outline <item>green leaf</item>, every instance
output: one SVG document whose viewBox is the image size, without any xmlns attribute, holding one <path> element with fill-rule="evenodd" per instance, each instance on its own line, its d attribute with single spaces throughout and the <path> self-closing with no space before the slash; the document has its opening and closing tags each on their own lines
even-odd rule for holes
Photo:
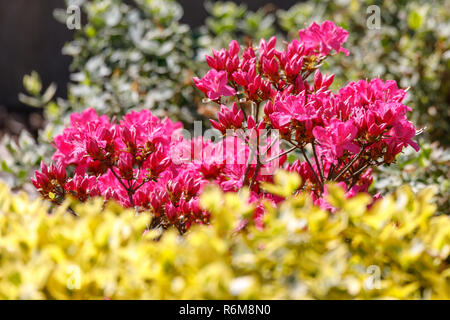
<svg viewBox="0 0 450 320">
<path fill-rule="evenodd" d="M 19 93 L 18 97 L 20 102 L 32 107 L 38 108 L 42 107 L 41 101 L 40 99 L 25 95 L 26 94 L 20 93 Z"/>
<path fill-rule="evenodd" d="M 4 159 L 1 163 L 1 170 L 5 172 L 12 173 L 11 167 L 10 169 L 9 167 L 5 160 Z"/>
<path fill-rule="evenodd" d="M 23 78 L 23 84 L 26 91 L 34 96 L 38 96 L 42 89 L 42 85 L 41 80 L 39 75 L 36 71 L 32 71 L 31 75 L 25 75 Z"/>
<path fill-rule="evenodd" d="M 420 13 L 416 10 L 409 12 L 408 20 L 408 24 L 410 28 L 414 30 L 418 30 L 421 26 L 423 23 L 423 18 Z"/>
<path fill-rule="evenodd" d="M 56 84 L 52 83 L 46 90 L 42 97 L 42 100 L 44 104 L 48 103 L 54 96 L 56 92 L 57 88 Z"/>
</svg>

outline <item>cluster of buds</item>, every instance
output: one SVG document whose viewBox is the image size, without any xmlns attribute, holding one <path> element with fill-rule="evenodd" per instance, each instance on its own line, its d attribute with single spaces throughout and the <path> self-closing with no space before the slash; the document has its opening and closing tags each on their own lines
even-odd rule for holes
<svg viewBox="0 0 450 320">
<path fill-rule="evenodd" d="M 37 171 L 35 177 L 32 181 L 33 184 L 38 190 L 44 198 L 57 202 L 59 202 L 64 198 L 67 191 L 66 186 L 66 177 L 67 179 L 66 171 L 64 167 L 60 165 L 55 166 L 53 163 L 49 166 L 42 162 L 41 165 L 40 171 Z M 69 190 L 73 190 L 71 186 L 69 186 Z"/>
</svg>

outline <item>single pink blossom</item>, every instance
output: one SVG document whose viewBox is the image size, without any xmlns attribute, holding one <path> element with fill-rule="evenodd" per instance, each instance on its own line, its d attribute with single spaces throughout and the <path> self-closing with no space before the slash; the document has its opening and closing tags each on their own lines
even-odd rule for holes
<svg viewBox="0 0 450 320">
<path fill-rule="evenodd" d="M 231 96 L 235 95 L 236 91 L 231 87 L 227 85 L 228 81 L 227 74 L 225 71 L 217 71 L 214 69 L 212 69 L 201 79 L 194 77 L 193 80 L 196 86 L 208 96 L 212 100 L 218 100 L 222 96 Z"/>
</svg>

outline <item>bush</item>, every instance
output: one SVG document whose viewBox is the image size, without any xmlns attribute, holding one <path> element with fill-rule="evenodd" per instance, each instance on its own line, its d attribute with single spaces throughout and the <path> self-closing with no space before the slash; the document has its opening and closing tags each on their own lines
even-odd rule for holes
<svg viewBox="0 0 450 320">
<path fill-rule="evenodd" d="M 69 85 L 69 103 L 61 105 L 56 114 L 49 114 L 52 120 L 69 120 L 60 116 L 67 116 L 73 112 L 78 112 L 90 105 L 102 114 L 122 116 L 131 109 L 152 109 L 160 116 L 166 115 L 189 122 L 193 121 L 195 114 L 195 92 L 190 84 L 194 66 L 194 48 L 192 34 L 189 26 L 179 23 L 183 13 L 181 6 L 174 0 L 165 1 L 159 0 L 150 1 L 138 0 L 127 2 L 121 0 L 93 1 L 79 1 L 87 20 L 81 29 L 75 32 L 74 40 L 65 45 L 63 53 L 73 58 L 71 67 L 73 83 Z M 56 16 L 65 24 L 65 10 L 55 12 Z"/>
<path fill-rule="evenodd" d="M 276 32 L 278 36 L 289 40 L 297 36 L 296 31 L 314 21 L 319 23 L 328 19 L 351 32 L 347 46 L 354 49 L 348 57 L 341 56 L 325 65 L 336 77 L 335 86 L 339 87 L 344 83 L 365 77 L 377 77 L 396 80 L 403 88 L 410 87 L 414 89 L 409 92 L 409 103 L 414 111 L 414 121 L 426 128 L 425 134 L 433 141 L 438 140 L 445 146 L 450 145 L 450 87 L 447 80 L 450 75 L 450 36 L 449 32 L 450 10 L 450 0 L 401 0 L 327 1 L 309 0 L 297 4 L 286 10 L 273 10 L 269 5 L 256 12 L 248 12 L 246 20 L 241 19 L 246 9 L 245 5 L 237 5 L 231 2 L 214 2 L 209 11 L 213 19 L 207 20 L 204 46 L 220 47 L 226 44 L 221 40 L 242 39 L 242 43 L 248 42 L 257 35 L 268 37 Z M 372 21 L 367 19 L 375 12 L 371 6 L 377 6 L 380 14 L 380 29 L 368 29 Z M 252 20 L 256 20 L 259 27 L 251 29 Z"/>
<path fill-rule="evenodd" d="M 163 86 L 173 86 L 172 92 L 175 96 L 168 96 L 153 106 L 162 113 L 167 113 L 174 119 L 180 118 L 187 123 L 194 118 L 197 111 L 209 117 L 218 111 L 209 104 L 202 104 L 197 91 L 183 81 L 191 77 L 173 77 L 172 71 L 180 70 L 183 75 L 203 75 L 205 64 L 194 62 L 213 50 L 223 47 L 232 39 L 238 39 L 241 44 L 249 44 L 250 39 L 267 38 L 276 32 L 279 37 L 289 38 L 286 32 L 293 32 L 313 20 L 321 21 L 329 19 L 350 30 L 349 45 L 353 53 L 347 57 L 340 56 L 322 67 L 336 74 L 334 89 L 345 82 L 368 76 L 397 80 L 402 87 L 411 87 L 407 103 L 413 108 L 412 118 L 416 123 L 427 127 L 423 134 L 447 144 L 449 118 L 448 113 L 449 89 L 447 83 L 449 65 L 448 18 L 448 1 L 371 1 L 309 1 L 294 6 L 286 11 L 267 6 L 255 12 L 248 11 L 245 5 L 239 5 L 229 2 L 215 2 L 206 6 L 211 16 L 200 30 L 186 30 L 186 26 L 177 23 L 182 11 L 176 2 L 153 1 L 149 2 L 140 1 L 126 2 L 115 0 L 101 3 L 81 1 L 89 22 L 76 35 L 76 40 L 66 46 L 65 52 L 75 57 L 72 69 L 74 82 L 69 87 L 69 100 L 51 101 L 52 88 L 36 98 L 36 87 L 31 80 L 26 87 L 33 100 L 25 99 L 26 103 L 45 107 L 49 127 L 40 134 L 39 142 L 43 145 L 29 155 L 31 137 L 24 133 L 18 146 L 7 138 L 1 143 L 8 148 L 10 155 L 2 162 L 2 172 L 8 174 L 9 181 L 17 187 L 27 181 L 42 159 L 49 160 L 52 152 L 48 145 L 54 135 L 59 134 L 73 112 L 78 112 L 88 106 L 109 114 L 124 114 L 131 108 L 148 108 L 148 104 L 137 104 L 136 101 L 143 101 L 150 97 Z M 170 47 L 174 43 L 178 44 L 166 57 L 148 53 L 133 45 L 133 40 L 127 30 L 149 30 L 150 40 L 163 41 Z M 381 20 L 381 30 L 369 30 L 366 25 L 368 7 L 374 4 L 380 6 Z M 120 12 L 120 22 L 109 28 L 105 22 L 105 12 Z M 157 79 L 148 74 L 148 65 L 161 65 Z M 419 179 L 428 180 L 437 173 L 427 170 Z M 93 59 L 101 62 L 92 71 L 87 63 Z M 144 57 L 138 61 L 132 59 L 132 51 Z M 99 76 L 100 65 L 102 70 L 109 70 L 110 75 Z M 136 94 L 137 87 L 145 89 L 143 95 Z M 162 22 L 158 22 L 155 12 L 161 12 Z M 116 104 L 115 96 L 120 97 L 121 105 Z M 156 24 L 163 29 L 150 28 Z M 111 48 L 117 49 L 118 53 L 114 55 Z M 135 19 L 129 19 L 129 15 L 140 17 Z M 108 48 L 107 40 L 113 45 Z M 138 72 L 133 71 L 138 66 Z"/>
<path fill-rule="evenodd" d="M 216 189 L 208 189 L 201 199 L 203 206 L 212 212 L 212 226 L 194 226 L 182 237 L 174 230 L 161 234 L 156 230 L 144 232 L 152 218 L 144 212 L 137 216 L 133 210 L 126 210 L 112 202 L 104 203 L 103 199 L 95 199 L 83 204 L 66 202 L 48 215 L 48 204 L 40 200 L 30 201 L 26 194 L 12 195 L 6 186 L 0 185 L 0 297 L 4 299 L 239 299 L 360 299 L 387 298 L 410 299 L 450 299 L 450 270 L 448 265 L 450 236 L 450 219 L 447 215 L 433 216 L 436 206 L 429 204 L 432 192 L 429 188 L 416 195 L 408 187 L 404 187 L 367 209 L 370 198 L 362 194 L 350 200 L 345 199 L 341 188 L 330 186 L 330 200 L 338 209 L 334 215 L 313 205 L 309 195 L 291 196 L 277 208 L 268 206 L 264 230 L 249 224 L 243 229 L 237 232 L 241 220 L 250 218 L 255 208 L 247 204 L 248 192 L 225 194 Z M 284 184 L 271 187 L 281 193 L 292 192 L 297 186 L 295 177 L 289 177 Z M 70 204 L 81 215 L 77 218 L 64 211 Z"/>
<path fill-rule="evenodd" d="M 195 76 L 194 83 L 211 101 L 221 106 L 217 121 L 210 120 L 216 132 L 213 136 L 220 143 L 201 138 L 184 140 L 181 134 L 181 124 L 157 118 L 148 110 L 127 113 L 119 122 L 104 115 L 98 116 L 94 109 L 71 114 L 71 125 L 53 139 L 57 150 L 52 157 L 56 164 L 48 167 L 43 163 L 32 182 L 43 197 L 60 205 L 68 193 L 82 201 L 97 195 L 118 200 L 123 206 L 151 210 L 160 221 L 154 226 L 174 224 L 182 234 L 193 223 L 208 223 L 208 214 L 198 207 L 197 196 L 206 182 L 214 182 L 226 191 L 237 191 L 248 186 L 252 193 L 252 202 L 264 199 L 279 202 L 272 193 L 261 189 L 263 183 L 272 181 L 274 169 L 284 167 L 288 155 L 296 159 L 287 169 L 299 173 L 304 182 L 296 192 L 312 193 L 316 204 L 334 210 L 322 197 L 327 191 L 324 185 L 330 181 L 338 182 L 348 190 L 346 196 L 351 197 L 360 192 L 367 192 L 372 180 L 372 168 L 385 164 L 391 164 L 404 148 L 411 146 L 418 152 L 419 146 L 412 140 L 416 134 L 414 126 L 406 117 L 411 108 L 401 103 L 407 92 L 398 88 L 395 81 L 365 80 L 350 83 L 335 93 L 329 90 L 335 75 L 322 75 L 319 68 L 327 58 L 341 52 L 348 54 L 348 50 L 342 46 L 349 33 L 328 20 L 320 25 L 313 23 L 307 28 L 298 31 L 300 40 L 292 40 L 281 52 L 276 49 L 276 36 L 267 42 L 262 38 L 258 47 L 249 46 L 241 51 L 236 39 L 230 42 L 228 50 L 223 48 L 206 57 L 210 69 L 201 80 Z M 313 156 L 306 155 L 311 149 Z"/>
<path fill-rule="evenodd" d="M 436 189 L 436 194 L 433 200 L 438 207 L 438 211 L 444 213 L 449 213 L 450 203 L 450 176 L 448 168 L 450 167 L 450 149 L 443 148 L 436 142 L 432 144 L 423 141 L 419 142 L 421 149 L 417 154 L 413 149 L 408 149 L 397 157 L 396 166 L 384 166 L 378 167 L 374 174 L 374 182 L 371 187 L 371 192 L 378 192 L 385 194 L 392 192 L 403 184 L 407 184 L 416 192 L 427 187 L 432 187 Z"/>
<path fill-rule="evenodd" d="M 294 6 L 286 11 L 278 11 L 277 18 L 284 32 L 290 32 L 312 21 L 331 20 L 351 31 L 348 44 L 349 48 L 357 48 L 347 57 L 340 57 L 328 65 L 335 75 L 339 86 L 339 80 L 345 82 L 364 77 L 377 77 L 396 80 L 404 88 L 410 87 L 408 103 L 413 108 L 413 120 L 419 125 L 427 127 L 425 132 L 433 141 L 438 140 L 447 147 L 450 143 L 450 87 L 447 80 L 450 75 L 450 23 L 450 1 L 446 0 L 425 1 L 421 0 L 410 1 L 406 0 L 366 0 L 362 1 L 307 1 Z M 374 12 L 367 9 L 373 5 L 378 6 L 381 17 L 380 29 L 368 29 L 367 19 Z"/>
</svg>

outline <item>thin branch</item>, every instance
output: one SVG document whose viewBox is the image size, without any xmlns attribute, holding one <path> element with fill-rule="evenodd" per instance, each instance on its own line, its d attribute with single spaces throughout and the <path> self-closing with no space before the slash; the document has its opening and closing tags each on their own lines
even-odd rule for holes
<svg viewBox="0 0 450 320">
<path fill-rule="evenodd" d="M 313 152 L 317 167 L 322 181 L 322 185 L 324 182 L 324 177 L 323 170 L 317 156 L 316 150 L 314 142 L 313 141 L 312 146 Z"/>
<path fill-rule="evenodd" d="M 68 206 L 67 211 L 75 217 L 79 217 L 79 216 L 70 206 L 69 208 Z"/>
<path fill-rule="evenodd" d="M 257 136 L 257 149 L 256 158 L 257 162 L 254 173 L 252 178 L 252 182 L 250 183 L 250 187 L 254 185 L 256 182 L 257 177 L 260 169 L 262 165 L 261 162 L 259 152 L 259 133 Z"/>
<path fill-rule="evenodd" d="M 141 165 L 140 167 L 139 165 L 136 179 L 132 184 L 131 189 L 134 191 L 138 190 L 136 189 L 135 188 L 135 187 L 138 182 L 140 174 L 141 169 Z"/>
<path fill-rule="evenodd" d="M 369 163 L 367 163 L 367 164 L 363 166 L 355 172 L 351 174 L 355 175 L 358 175 L 364 171 L 369 165 Z"/>
<path fill-rule="evenodd" d="M 331 177 L 335 169 L 335 165 L 333 164 L 331 164 L 330 169 L 328 173 L 327 179 L 328 181 Z"/>
<path fill-rule="evenodd" d="M 256 104 L 253 100 L 251 103 L 251 114 L 253 118 L 255 121 L 255 123 L 258 123 L 257 114 L 256 110 L 257 110 Z"/>
<path fill-rule="evenodd" d="M 249 172 L 250 172 L 251 162 L 253 159 L 255 153 L 253 148 L 251 148 L 251 151 L 250 156 L 247 161 L 247 165 L 246 170 L 244 176 L 243 182 L 243 186 L 247 184 L 248 184 Z"/>
<path fill-rule="evenodd" d="M 344 167 L 344 169 L 332 180 L 335 181 L 351 167 L 358 159 L 367 148 L 373 144 L 379 141 L 378 139 L 370 143 L 369 143 L 362 147 L 358 154 L 352 159 L 348 165 Z"/>
<path fill-rule="evenodd" d="M 279 139 L 279 136 L 277 136 L 277 138 L 272 141 L 270 145 L 262 155 L 262 156 L 266 156 L 268 152 L 275 144 Z"/>
<path fill-rule="evenodd" d="M 364 146 L 355 157 L 341 170 L 333 180 L 334 181 L 336 181 L 355 163 L 365 150 Z"/>
<path fill-rule="evenodd" d="M 333 181 L 333 177 L 336 172 L 339 171 L 339 167 L 340 168 L 342 164 L 342 160 L 340 159 L 339 158 L 337 165 L 334 167 L 331 176 L 329 173 L 329 177 L 326 179 L 329 180 Z"/>
<path fill-rule="evenodd" d="M 323 183 L 322 185 L 321 181 L 317 175 L 315 171 L 306 154 L 304 150 L 304 148 L 302 148 L 300 149 L 304 157 L 313 173 L 315 177 L 321 188 L 322 191 L 323 189 Z"/>
<path fill-rule="evenodd" d="M 238 92 L 238 86 L 233 82 L 231 82 L 232 85 L 235 90 L 236 94 L 235 95 L 237 99 L 237 103 L 239 107 L 243 112 L 245 119 L 248 119 L 245 109 L 243 108 L 240 102 L 240 100 Z"/>
<path fill-rule="evenodd" d="M 252 182 L 250 184 L 250 189 L 255 183 L 256 185 L 256 180 L 260 169 L 262 164 L 261 163 L 258 159 L 257 161 L 258 161 L 256 165 L 254 173 L 252 178 Z"/>
<path fill-rule="evenodd" d="M 114 167 L 112 167 L 110 168 L 113 174 L 122 186 L 124 187 L 127 192 L 130 202 L 134 209 L 135 206 L 134 201 L 132 196 L 132 192 L 129 187 L 125 186 L 125 185 L 122 180 L 117 174 L 114 170 Z"/>
<path fill-rule="evenodd" d="M 133 192 L 135 192 L 146 183 L 150 181 L 150 179 L 149 181 L 146 177 L 137 187 L 133 188 Z"/>
<path fill-rule="evenodd" d="M 252 182 L 250 183 L 250 187 L 253 186 L 256 182 L 257 177 L 260 169 L 262 165 L 261 163 L 260 156 L 260 138 L 258 130 L 259 129 L 255 129 L 256 133 L 257 142 L 256 149 L 256 157 L 257 163 L 255 169 L 255 171 L 252 178 Z M 254 119 L 256 123 L 258 122 L 260 105 L 255 102 L 253 102 L 252 107 L 252 111 L 254 114 Z"/>
<path fill-rule="evenodd" d="M 264 165 L 271 162 L 272 161 L 282 156 L 291 152 L 296 149 L 298 148 L 295 146 L 293 146 L 293 147 L 285 151 L 278 155 L 268 159 L 269 160 L 263 161 L 262 160 L 262 164 L 264 164 Z"/>
</svg>

